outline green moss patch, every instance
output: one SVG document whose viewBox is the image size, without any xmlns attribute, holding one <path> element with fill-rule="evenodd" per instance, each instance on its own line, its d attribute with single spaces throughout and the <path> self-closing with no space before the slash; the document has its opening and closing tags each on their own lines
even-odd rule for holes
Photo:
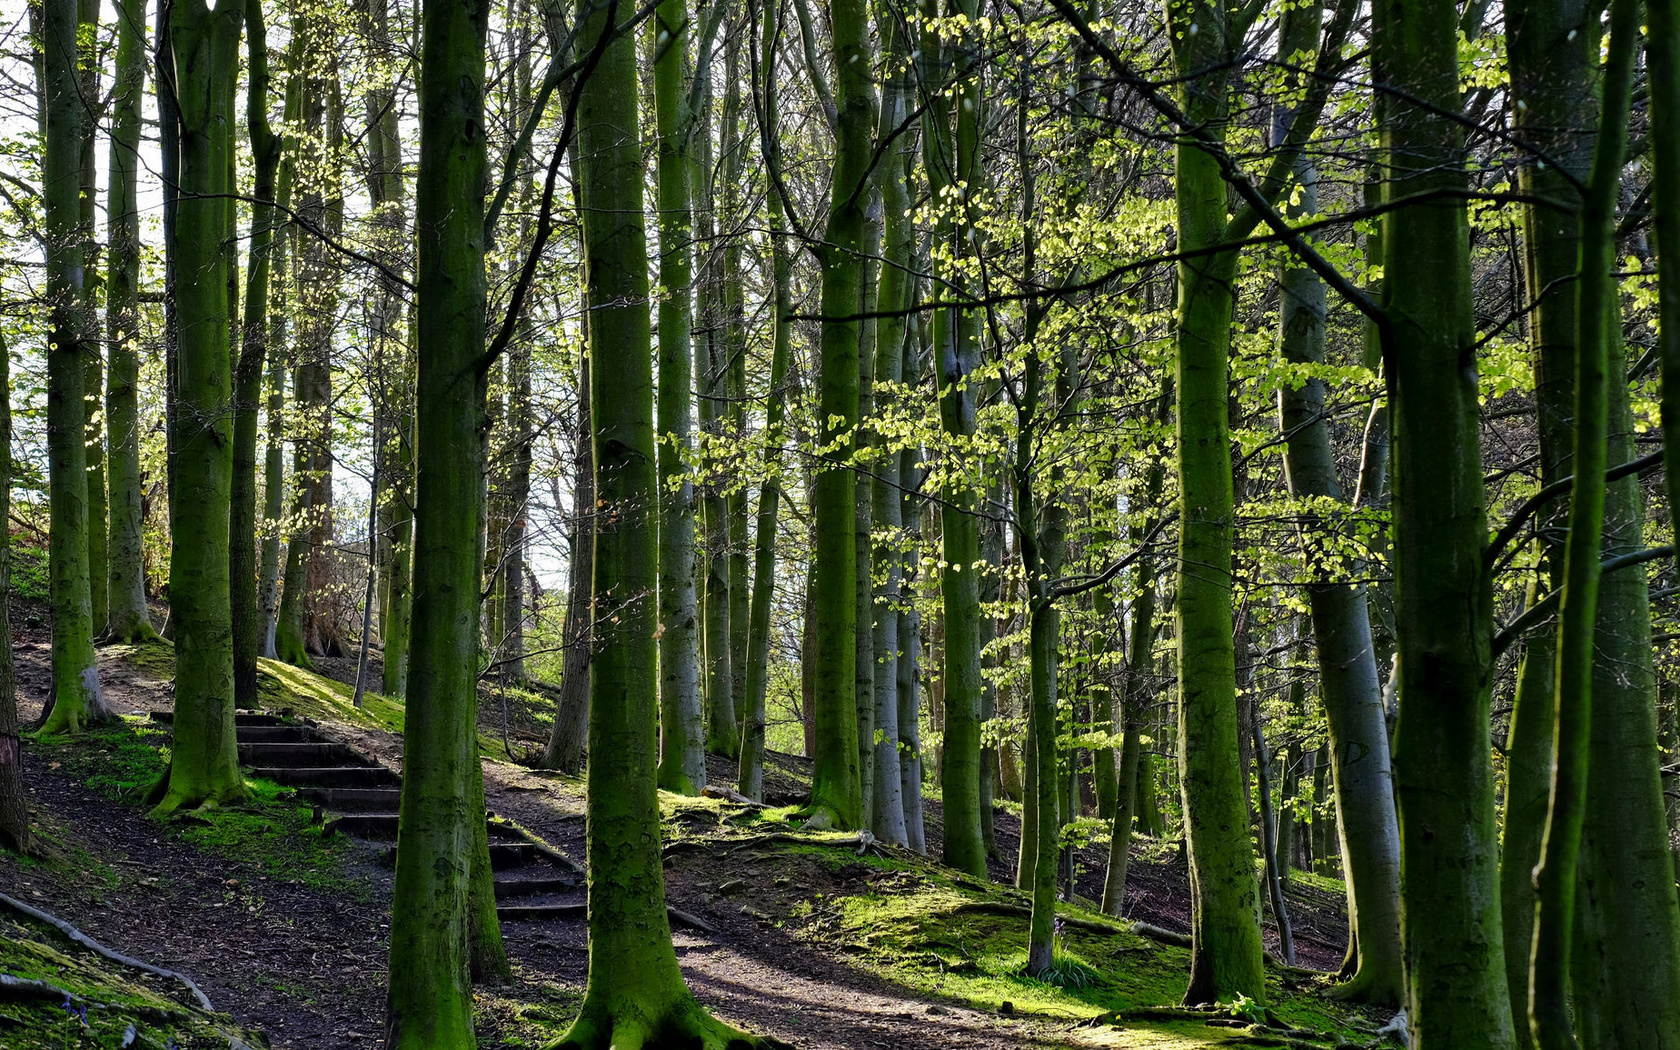
<svg viewBox="0 0 1680 1050">
<path fill-rule="evenodd" d="M 136 1046 L 150 1048 L 226 1048 L 234 1038 L 256 1048 L 263 1045 L 260 1040 L 240 1030 L 228 1016 L 200 1011 L 178 984 L 111 963 L 69 941 L 56 930 L 8 913 L 0 914 L 0 973 L 26 981 L 43 982 L 63 991 L 65 998 L 0 989 L 0 1045 L 20 1049 Z"/>
<path fill-rule="evenodd" d="M 266 779 L 246 778 L 250 798 L 245 804 L 195 812 L 172 819 L 166 826 L 169 834 L 208 854 L 254 863 L 265 876 L 327 890 L 364 892 L 345 875 L 345 862 L 351 846 L 341 838 L 324 835 L 310 807 L 297 802 L 293 791 Z M 168 731 L 143 718 L 121 718 L 74 737 L 42 738 L 43 756 L 105 796 L 139 806 L 146 791 L 162 776 L 169 759 Z"/>
</svg>

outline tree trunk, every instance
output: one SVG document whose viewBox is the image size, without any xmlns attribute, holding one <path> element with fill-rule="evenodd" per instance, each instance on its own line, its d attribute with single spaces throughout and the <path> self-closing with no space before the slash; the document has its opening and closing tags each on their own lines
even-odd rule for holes
<svg viewBox="0 0 1680 1050">
<path fill-rule="evenodd" d="M 258 698 L 257 658 L 260 646 L 257 578 L 256 457 L 259 404 L 269 330 L 268 303 L 277 209 L 289 206 L 289 185 L 275 185 L 285 141 L 268 126 L 269 70 L 265 26 L 260 3 L 248 5 L 248 91 L 247 124 L 252 150 L 254 175 L 249 260 L 246 275 L 241 347 L 234 375 L 232 469 L 229 534 L 234 700 L 237 709 L 255 709 Z"/>
<path fill-rule="evenodd" d="M 31 855 L 37 847 L 30 823 L 25 789 L 22 780 L 22 753 L 16 699 L 16 688 L 9 606 L 12 595 L 10 528 L 0 529 L 0 849 Z M 10 355 L 4 339 L 0 334 L 0 384 L 7 392 L 0 400 L 0 521 L 9 521 L 13 463 L 10 399 Z"/>
<path fill-rule="evenodd" d="M 1256 881 L 1248 825 L 1235 692 L 1236 656 L 1233 640 L 1233 480 L 1227 403 L 1236 253 L 1229 250 L 1184 259 L 1178 266 L 1177 352 L 1179 515 L 1178 588 L 1179 766 L 1193 898 L 1191 975 L 1184 1002 L 1191 1005 L 1227 1000 L 1239 994 L 1265 999 Z M 1228 108 L 1224 68 L 1226 25 L 1223 5 L 1196 1 L 1173 6 L 1175 69 L 1190 81 L 1181 91 L 1181 103 L 1194 125 L 1222 127 Z M 1182 140 L 1175 148 L 1175 199 L 1181 252 L 1212 249 L 1226 242 L 1227 191 L 1216 159 L 1197 144 Z"/>
<path fill-rule="evenodd" d="M 653 525 L 657 506 L 652 364 L 634 37 L 626 35 L 606 42 L 593 75 L 579 87 L 579 187 L 587 274 L 585 290 L 596 382 L 592 383 L 597 497 L 608 510 L 597 533 L 594 567 L 600 627 L 591 677 L 588 849 L 589 883 L 589 978 L 579 1016 L 559 1045 L 585 1048 L 683 1042 L 753 1046 L 755 1041 L 711 1019 L 687 991 L 671 941 L 664 894 L 655 771 L 657 753 L 656 584 L 658 561 Z M 579 3 L 579 52 L 587 54 L 621 17 L 616 1 L 599 10 L 586 0 Z"/>
<path fill-rule="evenodd" d="M 490 9 L 479 0 L 424 0 L 420 68 L 421 153 L 416 187 L 418 376 L 417 431 L 423 451 L 418 459 L 413 644 L 392 919 L 386 1043 L 391 1049 L 474 1045 L 470 973 L 474 941 L 485 942 L 472 892 L 485 821 L 476 731 L 480 565 L 478 539 L 481 463 L 479 435 L 486 406 L 486 293 L 482 194 L 487 166 L 483 122 L 485 51 Z"/>
<path fill-rule="evenodd" d="M 867 191 L 874 162 L 872 65 L 866 0 L 836 0 L 831 9 L 834 62 L 838 86 L 834 169 L 821 270 L 821 339 L 819 357 L 819 445 L 827 451 L 817 469 L 813 499 L 816 537 L 814 572 L 816 626 L 815 683 L 816 750 L 810 808 L 813 824 L 857 828 L 865 822 L 857 730 L 857 550 L 855 538 L 855 484 L 851 469 L 859 417 L 859 364 L 861 324 L 855 317 L 862 297 Z"/>
<path fill-rule="evenodd" d="M 180 123 L 180 189 L 175 240 L 167 244 L 179 278 L 178 391 L 179 409 L 176 456 L 177 500 L 171 516 L 170 594 L 176 661 L 174 737 L 168 771 L 154 790 L 154 815 L 241 800 L 247 794 L 237 761 L 234 721 L 232 630 L 228 547 L 232 462 L 232 321 L 226 289 L 230 278 L 227 246 L 235 234 L 232 210 L 226 206 L 235 147 L 233 133 L 243 3 L 219 4 L 213 12 L 200 0 L 179 0 L 171 6 L 169 29 Z"/>
<path fill-rule="evenodd" d="M 979 581 L 974 567 L 981 559 L 978 519 L 973 512 L 979 494 L 971 485 L 958 483 L 941 512 L 941 583 L 943 614 L 939 629 L 943 660 L 940 679 L 943 725 L 938 766 L 945 806 L 944 863 L 979 878 L 988 875 L 979 801 L 981 735 L 980 710 L 981 679 Z M 979 186 L 978 101 L 982 92 L 978 71 L 970 71 L 958 85 L 955 103 L 949 96 L 955 63 L 966 41 L 948 43 L 941 39 L 943 28 L 925 28 L 920 51 L 922 89 L 932 101 L 924 109 L 923 147 L 930 194 L 939 201 L 955 183 Z M 942 430 L 960 446 L 975 434 L 979 391 L 969 377 L 979 364 L 978 315 L 972 310 L 941 308 L 932 313 L 935 366 Z M 972 219 L 965 205 L 954 220 L 942 207 L 934 235 L 956 257 L 967 255 Z M 931 0 L 923 0 L 923 16 L 940 17 L 942 8 Z M 965 0 L 959 8 L 970 20 L 977 16 L 978 4 Z M 960 289 L 960 275 L 946 271 L 938 276 Z"/>
<path fill-rule="evenodd" d="M 695 489 L 682 460 L 692 450 L 693 270 L 691 177 L 694 127 L 684 76 L 690 40 L 690 16 L 685 0 L 663 0 L 653 21 L 654 105 L 659 136 L 657 165 L 660 259 L 658 313 L 659 383 L 658 393 L 660 528 L 659 614 L 664 629 L 659 639 L 660 693 L 663 745 L 657 780 L 662 789 L 696 795 L 706 783 L 703 713 L 700 694 L 698 613 L 694 571 Z"/>
<path fill-rule="evenodd" d="M 100 413 L 104 398 L 104 360 L 96 348 L 99 338 L 97 304 L 101 275 L 95 229 L 98 196 L 96 154 L 97 131 L 102 109 L 101 60 L 98 49 L 101 0 L 78 0 L 80 95 L 85 112 L 80 141 L 81 160 L 80 235 L 84 280 L 78 317 L 85 348 L 84 405 L 88 498 L 87 527 L 91 624 L 96 635 L 103 632 L 108 620 L 109 529 L 105 469 L 105 425 Z"/>
<path fill-rule="evenodd" d="M 100 685 L 93 643 L 87 533 L 89 526 L 84 399 L 88 349 L 80 313 L 84 292 L 83 246 L 81 242 L 82 130 L 89 115 L 81 99 L 77 75 L 77 26 L 75 4 L 48 3 L 41 14 L 42 88 L 46 118 L 43 182 L 50 331 L 47 350 L 49 503 L 49 570 L 52 613 L 52 687 L 43 733 L 77 732 L 110 716 Z"/>
<path fill-rule="evenodd" d="M 110 504 L 106 636 L 110 641 L 132 643 L 155 639 L 146 602 L 144 560 L 142 478 L 139 464 L 138 357 L 139 320 L 138 305 L 140 254 L 137 172 L 142 99 L 145 71 L 143 0 L 117 0 L 118 46 L 112 98 L 108 188 L 108 272 L 106 287 L 108 377 L 105 402 Z"/>
<path fill-rule="evenodd" d="M 1497 849 L 1488 685 L 1492 628 L 1492 587 L 1483 556 L 1487 533 L 1480 449 L 1480 408 L 1475 371 L 1464 366 L 1465 348 L 1474 343 L 1466 213 L 1459 193 L 1465 186 L 1457 46 L 1457 8 L 1444 0 L 1379 0 L 1373 18 L 1374 61 L 1395 90 L 1380 130 L 1390 181 L 1386 199 L 1420 198 L 1391 210 L 1383 219 L 1383 346 L 1394 440 L 1394 531 L 1400 714 L 1394 745 L 1395 784 L 1401 831 L 1401 862 L 1407 899 L 1429 904 L 1402 911 L 1412 1046 L 1422 1048 L 1512 1045 L 1512 1015 L 1504 968 L 1502 920 L 1498 910 Z"/>
<path fill-rule="evenodd" d="M 594 583 L 595 539 L 598 519 L 591 401 L 593 386 L 590 358 L 585 354 L 580 363 L 578 418 L 574 452 L 574 498 L 567 603 L 562 634 L 563 652 L 561 690 L 550 740 L 537 765 L 576 775 L 582 768 L 589 735 L 591 696 L 589 685 L 594 636 Z"/>
</svg>

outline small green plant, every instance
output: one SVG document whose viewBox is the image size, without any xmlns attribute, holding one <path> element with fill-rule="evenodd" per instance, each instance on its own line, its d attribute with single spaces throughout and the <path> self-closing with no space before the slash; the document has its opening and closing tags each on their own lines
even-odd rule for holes
<svg viewBox="0 0 1680 1050">
<path fill-rule="evenodd" d="M 1038 978 L 1048 984 L 1067 989 L 1086 989 L 1094 985 L 1099 978 L 1097 971 L 1067 951 L 1064 944 L 1065 922 L 1059 915 L 1054 922 L 1051 967 L 1041 973 Z"/>
<path fill-rule="evenodd" d="M 1266 1011 L 1264 1005 L 1243 993 L 1238 993 L 1235 999 L 1229 1003 L 1225 1004 L 1231 1015 L 1237 1019 L 1247 1021 L 1252 1024 L 1262 1025 L 1266 1023 Z"/>
</svg>

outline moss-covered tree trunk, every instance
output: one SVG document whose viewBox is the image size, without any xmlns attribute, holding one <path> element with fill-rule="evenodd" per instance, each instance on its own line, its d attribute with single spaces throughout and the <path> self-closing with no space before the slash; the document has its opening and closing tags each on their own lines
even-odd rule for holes
<svg viewBox="0 0 1680 1050">
<path fill-rule="evenodd" d="M 117 0 L 117 56 L 112 98 L 107 208 L 108 219 L 106 300 L 107 370 L 105 413 L 108 438 L 109 515 L 106 637 L 115 642 L 137 642 L 155 638 L 146 603 L 144 561 L 142 480 L 139 461 L 138 354 L 140 253 L 137 176 L 142 94 L 146 65 L 142 0 Z"/>
<path fill-rule="evenodd" d="M 268 306 L 272 256 L 275 248 L 276 203 L 285 208 L 290 189 L 276 186 L 284 140 L 273 132 L 268 121 L 269 83 L 268 50 L 261 3 L 250 5 L 247 21 L 248 79 L 247 127 L 251 143 L 254 175 L 249 260 L 246 272 L 241 346 L 234 375 L 232 477 L 229 535 L 234 694 L 236 707 L 249 709 L 257 706 L 257 663 L 262 631 L 258 602 L 256 457 L 259 405 L 269 330 Z"/>
<path fill-rule="evenodd" d="M 108 499 L 106 487 L 106 425 L 102 413 L 105 385 L 105 357 L 98 343 L 100 336 L 97 305 L 102 285 L 96 229 L 98 189 L 96 146 L 99 124 L 103 114 L 102 61 L 99 53 L 101 0 L 78 0 L 79 96 L 86 111 L 81 130 L 80 150 L 81 156 L 80 235 L 84 280 L 78 316 L 85 347 L 84 408 L 87 472 L 87 531 L 91 622 L 96 635 L 103 632 L 108 620 Z"/>
<path fill-rule="evenodd" d="M 943 692 L 943 737 L 937 764 L 945 808 L 944 861 L 953 867 L 982 878 L 988 873 L 980 813 L 981 677 L 979 582 L 975 566 L 981 559 L 979 521 L 973 513 L 979 492 L 965 485 L 947 494 L 940 520 L 942 613 L 940 687 Z M 943 200 L 934 235 L 941 246 L 940 277 L 960 291 L 962 279 L 955 260 L 968 253 L 972 220 L 966 197 L 960 196 L 955 217 L 947 193 L 954 184 L 979 185 L 978 106 L 981 89 L 979 69 L 963 68 L 959 82 L 955 65 L 965 51 L 960 43 L 943 40 L 950 27 L 931 25 L 923 31 L 919 63 L 921 88 L 929 100 L 924 111 L 923 146 L 929 190 L 935 200 Z M 960 451 L 971 440 L 977 426 L 976 411 L 981 392 L 969 378 L 979 363 L 976 311 L 944 308 L 934 311 L 932 320 L 933 364 L 943 430 Z M 958 13 L 976 17 L 978 5 L 967 1 L 952 11 L 936 0 L 923 0 L 924 20 Z M 949 94 L 952 83 L 958 83 L 956 100 Z"/>
<path fill-rule="evenodd" d="M 792 255 L 786 238 L 787 208 L 778 188 L 772 184 L 766 193 L 771 235 L 771 273 L 774 310 L 770 391 L 766 412 L 764 473 L 755 528 L 749 645 L 746 660 L 747 708 L 742 723 L 741 757 L 738 766 L 738 790 L 748 797 L 762 802 L 771 612 L 775 586 L 777 524 L 782 493 L 781 443 L 792 332 Z M 762 142 L 773 144 L 779 139 L 779 96 L 775 73 L 781 17 L 780 4 L 765 4 L 759 38 L 759 98 L 756 107 Z"/>
<path fill-rule="evenodd" d="M 580 89 L 578 182 L 583 224 L 592 385 L 597 500 L 609 510 L 597 530 L 594 562 L 598 640 L 591 673 L 588 851 L 589 885 L 589 977 L 580 1015 L 559 1045 L 594 1048 L 729 1043 L 733 1038 L 752 1046 L 750 1039 L 711 1019 L 690 995 L 676 961 L 664 897 L 655 770 L 657 746 L 657 550 L 654 527 L 657 485 L 651 339 L 634 37 L 627 35 L 602 41 L 623 16 L 617 1 L 599 8 L 584 0 L 579 5 L 579 53 L 599 53 L 599 63 Z"/>
<path fill-rule="evenodd" d="M 174 733 L 168 772 L 155 791 L 158 813 L 235 801 L 246 795 L 237 760 L 234 723 L 233 649 L 228 546 L 232 464 L 232 321 L 227 291 L 230 259 L 225 247 L 235 235 L 232 210 L 226 206 L 233 169 L 235 106 L 244 0 L 221 0 L 212 11 L 202 0 L 179 0 L 170 7 L 169 31 L 179 118 L 179 200 L 174 239 L 167 244 L 178 280 L 176 500 L 171 517 L 170 599 L 176 658 Z"/>
<path fill-rule="evenodd" d="M 654 108 L 659 136 L 657 166 L 660 257 L 658 322 L 659 386 L 658 392 L 660 533 L 659 613 L 665 629 L 659 640 L 662 752 L 658 772 L 659 785 L 665 789 L 693 795 L 705 786 L 704 732 L 699 683 L 699 630 L 694 568 L 695 491 L 682 459 L 692 448 L 693 270 L 691 177 L 693 124 L 685 80 L 691 24 L 687 0 L 664 0 L 651 23 L 653 36 Z"/>
<path fill-rule="evenodd" d="M 22 776 L 22 753 L 18 716 L 9 605 L 11 597 L 11 559 L 10 528 L 0 529 L 0 848 L 26 854 L 33 852 L 36 845 L 30 822 Z M 0 521 L 9 521 L 12 472 L 12 445 L 9 348 L 0 335 L 0 386 L 7 392 L 0 399 Z"/>
<path fill-rule="evenodd" d="M 422 9 L 420 116 L 421 153 L 416 186 L 417 264 L 417 475 L 412 656 L 392 919 L 386 1043 L 389 1048 L 474 1047 L 470 961 L 474 927 L 471 882 L 485 821 L 476 729 L 480 565 L 478 535 L 482 456 L 479 436 L 486 404 L 486 293 L 483 195 L 487 166 L 484 126 L 484 69 L 490 5 L 476 0 L 426 0 Z"/>
<path fill-rule="evenodd" d="M 48 298 L 50 311 L 47 357 L 47 441 L 49 484 L 49 584 L 52 613 L 52 678 L 50 707 L 43 725 L 43 732 L 77 732 L 109 716 L 100 685 L 93 643 L 87 532 L 89 527 L 85 413 L 86 344 L 80 310 L 84 293 L 84 253 L 81 241 L 82 129 L 90 114 L 81 99 L 77 68 L 77 12 L 73 2 L 45 3 L 40 22 L 42 92 L 46 122 L 42 177 L 44 200 Z"/>
<path fill-rule="evenodd" d="M 1402 934 L 1409 985 L 1407 1004 L 1414 1048 L 1509 1047 L 1513 1039 L 1499 900 L 1488 687 L 1492 626 L 1492 578 L 1483 562 L 1486 526 L 1467 227 L 1464 205 L 1463 129 L 1453 118 L 1461 106 L 1455 5 L 1441 0 L 1378 0 L 1373 16 L 1374 60 L 1394 88 L 1380 132 L 1389 176 L 1387 199 L 1413 198 L 1383 218 L 1383 346 L 1394 440 L 1394 529 L 1400 708 L 1393 758 L 1401 834 Z"/>
<path fill-rule="evenodd" d="M 1233 612 L 1233 484 L 1228 405 L 1235 251 L 1218 251 L 1184 258 L 1178 265 L 1178 310 L 1175 322 L 1179 504 L 1178 596 L 1179 762 L 1193 898 L 1191 975 L 1184 1001 L 1196 1005 L 1243 996 L 1265 999 L 1255 873 L 1239 754 Z M 1192 124 L 1222 135 L 1228 109 L 1223 68 L 1227 16 L 1221 4 L 1189 0 L 1168 5 L 1176 71 L 1185 79 L 1180 101 Z M 1216 158 L 1194 142 L 1180 141 L 1175 148 L 1175 197 L 1180 251 L 1204 252 L 1226 242 L 1227 191 Z"/>
<path fill-rule="evenodd" d="M 866 0 L 836 0 L 831 9 L 837 110 L 836 140 L 825 244 L 821 250 L 821 331 L 818 384 L 819 444 L 825 451 L 814 480 L 813 506 L 816 540 L 814 563 L 815 652 L 807 655 L 815 664 L 815 759 L 810 807 L 814 822 L 849 829 L 864 822 L 857 716 L 855 486 L 850 462 L 856 447 L 859 406 L 859 346 L 862 327 L 856 316 L 862 293 L 866 215 L 873 162 L 875 107 Z"/>
</svg>

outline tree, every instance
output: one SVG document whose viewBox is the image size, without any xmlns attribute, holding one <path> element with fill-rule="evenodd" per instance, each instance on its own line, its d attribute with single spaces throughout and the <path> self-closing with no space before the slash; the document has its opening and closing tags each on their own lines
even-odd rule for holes
<svg viewBox="0 0 1680 1050">
<path fill-rule="evenodd" d="M 944 862 L 974 876 L 987 875 L 985 848 L 979 813 L 981 675 L 979 609 L 980 524 L 974 513 L 978 493 L 965 483 L 949 495 L 941 516 L 941 588 L 944 618 L 942 682 L 945 690 L 945 737 L 939 767 L 945 805 Z M 924 166 L 934 199 L 944 199 L 960 185 L 954 217 L 941 212 L 935 234 L 942 247 L 940 278 L 962 283 L 960 262 L 969 252 L 973 228 L 972 195 L 980 186 L 978 108 L 982 90 L 978 63 L 956 68 L 965 47 L 944 42 L 935 17 L 961 14 L 967 27 L 979 13 L 973 0 L 946 10 L 934 0 L 925 0 L 921 58 L 922 89 L 935 99 L 924 111 Z M 973 440 L 981 391 L 972 377 L 980 358 L 978 310 L 949 307 L 935 311 L 931 320 L 942 431 L 959 447 Z M 955 101 L 947 95 L 953 82 L 959 86 Z"/>
<path fill-rule="evenodd" d="M 1466 214 L 1462 200 L 1464 128 L 1453 118 L 1460 110 L 1456 7 L 1440 0 L 1382 0 L 1373 11 L 1374 62 L 1394 88 L 1381 129 L 1388 201 L 1403 201 L 1383 216 L 1382 346 L 1394 438 L 1394 567 L 1399 647 L 1399 714 L 1393 757 L 1401 836 L 1402 932 L 1409 986 L 1407 1004 L 1414 1048 L 1511 1045 L 1512 1010 L 1505 981 L 1501 916 L 1489 903 L 1498 899 L 1488 683 L 1493 592 L 1482 554 L 1487 537 L 1476 374 L 1463 363 L 1474 340 Z"/>
<path fill-rule="evenodd" d="M 220 0 L 212 10 L 203 0 L 177 0 L 170 6 L 168 32 L 174 64 L 173 86 L 179 121 L 179 202 L 173 240 L 167 244 L 177 275 L 178 328 L 176 394 L 179 405 L 175 467 L 177 497 L 171 517 L 170 596 L 176 655 L 174 738 L 167 773 L 153 790 L 154 814 L 238 801 L 246 797 L 235 744 L 232 629 L 228 546 L 232 467 L 232 320 L 228 289 L 234 211 L 227 206 L 234 166 L 233 114 L 245 0 Z"/>
<path fill-rule="evenodd" d="M 90 118 L 81 96 L 77 73 L 77 18 L 73 3 L 44 4 L 41 17 L 42 91 L 46 121 L 43 169 L 48 296 L 51 310 L 48 352 L 49 565 L 53 647 L 51 704 L 42 724 L 42 732 L 77 732 L 110 716 L 100 685 L 94 649 L 87 534 L 89 526 L 84 397 L 87 351 L 81 314 L 84 278 L 81 212 L 83 122 Z"/>
<path fill-rule="evenodd" d="M 657 488 L 652 363 L 634 36 L 615 32 L 621 6 L 616 1 L 601 8 L 583 0 L 578 7 L 579 51 L 593 63 L 578 89 L 578 184 L 583 226 L 590 353 L 595 381 L 591 386 L 597 500 L 607 509 L 596 535 L 594 561 L 597 643 L 591 673 L 588 851 L 589 885 L 589 977 L 581 1013 L 559 1045 L 580 1048 L 628 1048 L 686 1043 L 753 1047 L 766 1044 L 715 1021 L 692 999 L 676 962 L 664 898 L 655 776 L 657 708 L 656 636 L 658 555 L 653 533 Z"/>
<path fill-rule="evenodd" d="M 692 450 L 693 283 L 691 174 L 693 169 L 692 140 L 696 130 L 684 81 L 691 23 L 685 0 L 664 0 L 652 21 L 654 42 L 654 105 L 659 135 L 657 167 L 660 257 L 658 422 L 661 434 L 659 450 L 660 545 L 659 612 L 664 629 L 659 640 L 660 687 L 663 751 L 657 774 L 661 788 L 694 795 L 705 786 L 706 774 L 699 674 L 698 610 L 694 574 L 694 487 L 682 458 Z"/>
<path fill-rule="evenodd" d="M 269 72 L 265 24 L 260 2 L 250 5 L 247 24 L 249 58 L 247 124 L 254 164 L 252 217 L 240 349 L 234 376 L 232 469 L 229 538 L 232 633 L 235 707 L 250 709 L 258 705 L 257 659 L 261 643 L 257 585 L 257 492 L 256 457 L 259 403 L 271 324 L 268 312 L 271 263 L 279 239 L 275 237 L 277 209 L 289 205 L 290 183 L 276 186 L 285 139 L 273 132 L 268 118 Z M 298 97 L 289 93 L 288 103 Z"/>
<path fill-rule="evenodd" d="M 822 323 L 819 357 L 819 444 L 824 451 L 814 481 L 813 506 L 816 547 L 812 570 L 815 651 L 806 655 L 815 667 L 816 749 L 810 808 L 814 826 L 859 827 L 864 818 L 857 724 L 857 598 L 854 479 L 849 468 L 857 440 L 861 322 L 855 318 L 863 298 L 863 249 L 873 153 L 874 102 L 866 0 L 836 0 L 831 9 L 834 62 L 837 77 L 834 168 L 824 243 L 820 246 Z"/>
<path fill-rule="evenodd" d="M 10 527 L 0 529 L 0 848 L 26 854 L 34 852 L 36 845 L 30 821 L 22 778 L 22 750 L 19 730 L 9 608 L 12 595 Z M 0 522 L 9 521 L 12 472 L 12 435 L 10 397 L 10 352 L 0 336 L 0 384 L 8 391 L 0 401 Z"/>
<path fill-rule="evenodd" d="M 420 163 L 416 185 L 417 266 L 417 450 L 413 630 L 393 907 L 386 1043 L 391 1048 L 473 1047 L 471 972 L 474 937 L 494 936 L 494 930 L 474 929 L 482 920 L 473 878 L 482 861 L 485 815 L 476 730 L 480 567 L 478 535 L 482 464 L 480 433 L 487 401 L 485 236 L 483 191 L 488 167 L 483 129 L 486 40 L 492 5 L 480 0 L 426 0 L 422 9 L 420 96 Z"/>
<path fill-rule="evenodd" d="M 117 0 L 117 53 L 111 107 L 108 191 L 108 273 L 106 281 L 107 369 L 105 414 L 108 439 L 109 528 L 106 638 L 122 643 L 156 639 L 146 602 L 140 459 L 140 424 L 137 395 L 139 377 L 138 332 L 139 315 L 140 241 L 137 183 L 142 93 L 145 75 L 143 0 Z"/>
</svg>

